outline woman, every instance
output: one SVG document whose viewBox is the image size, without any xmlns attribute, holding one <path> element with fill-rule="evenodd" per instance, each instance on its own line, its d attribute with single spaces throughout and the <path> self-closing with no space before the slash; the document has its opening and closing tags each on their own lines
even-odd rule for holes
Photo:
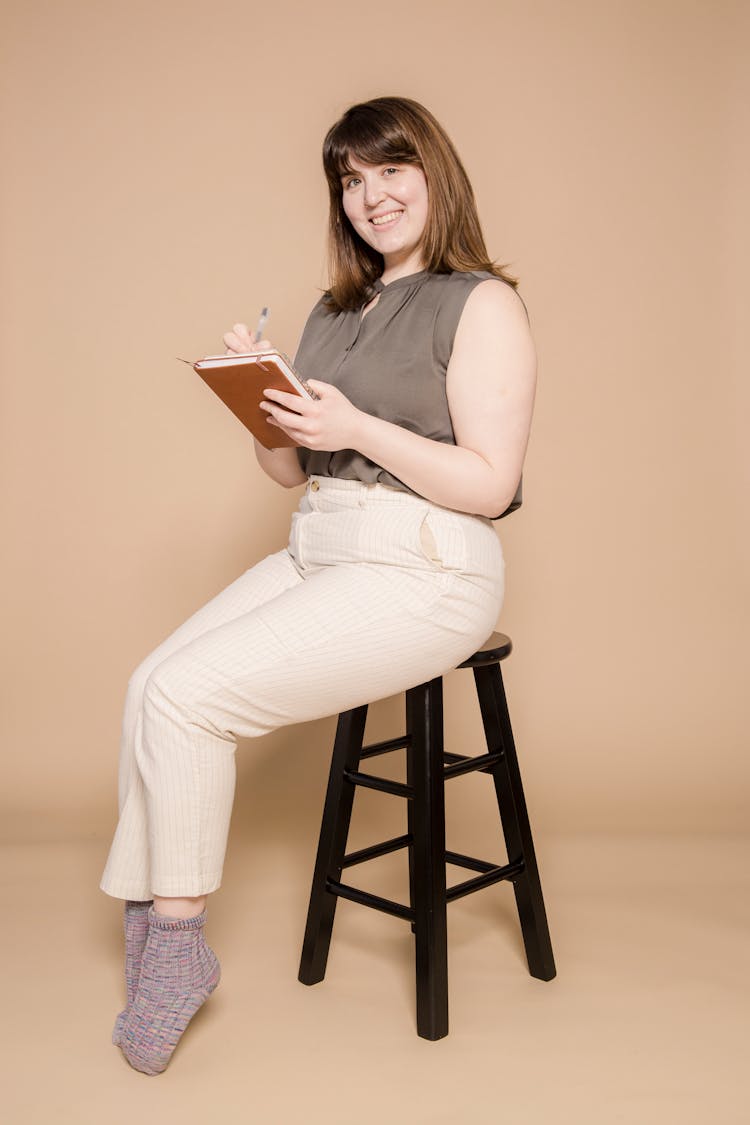
<svg viewBox="0 0 750 1125">
<path fill-rule="evenodd" d="M 408 99 L 383 98 L 352 107 L 328 132 L 322 156 L 330 190 L 330 289 L 313 308 L 294 363 L 319 397 L 308 402 L 278 391 L 266 391 L 268 419 L 299 446 L 256 450 L 261 469 L 285 488 L 307 483 L 286 548 L 255 565 L 184 624 L 137 668 L 128 687 L 121 746 L 119 823 L 101 885 L 108 894 L 125 899 L 127 1007 L 118 1017 L 113 1037 L 133 1067 L 151 1075 L 163 1071 L 187 1023 L 219 981 L 219 964 L 203 935 L 206 895 L 219 888 L 234 790 L 236 739 L 345 710 L 404 690 L 454 668 L 484 641 L 495 626 L 503 595 L 503 555 L 490 520 L 510 507 L 520 478 L 534 397 L 535 358 L 524 308 L 511 279 L 487 257 L 469 181 L 449 138 L 427 110 Z M 237 324 L 223 339 L 232 353 L 270 346 Z"/>
</svg>

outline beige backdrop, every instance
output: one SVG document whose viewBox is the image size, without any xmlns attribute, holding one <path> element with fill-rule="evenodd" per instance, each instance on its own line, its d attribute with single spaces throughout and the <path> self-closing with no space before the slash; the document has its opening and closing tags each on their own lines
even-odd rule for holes
<svg viewBox="0 0 750 1125">
<path fill-rule="evenodd" d="M 506 675 L 534 822 L 541 831 L 735 831 L 744 827 L 741 802 L 748 775 L 744 617 L 747 600 L 747 377 L 740 360 L 748 305 L 748 167 L 741 113 L 748 104 L 747 5 L 740 2 L 514 2 L 503 0 L 366 5 L 179 1 L 5 0 L 2 37 L 5 56 L 3 374 L 3 824 L 9 838 L 106 837 L 113 826 L 119 720 L 126 678 L 136 662 L 182 619 L 262 555 L 282 544 L 296 496 L 274 486 L 256 468 L 247 434 L 175 356 L 215 351 L 226 328 L 271 306 L 270 338 L 290 352 L 324 280 L 325 189 L 318 155 L 325 130 L 348 104 L 384 93 L 412 96 L 430 107 L 454 138 L 475 186 L 490 252 L 519 273 L 541 356 L 538 409 L 525 477 L 525 507 L 499 528 L 509 562 L 507 602 L 500 623 L 517 644 Z M 275 817 L 291 806 L 316 819 L 333 725 L 327 721 L 275 733 L 242 753 L 240 807 L 260 814 L 256 793 L 276 794 Z M 449 731 L 479 733 L 469 678 L 456 675 L 449 683 Z M 455 817 L 469 819 L 478 789 L 469 778 L 456 797 Z M 379 707 L 373 727 L 392 731 L 399 717 L 396 702 Z"/>
</svg>

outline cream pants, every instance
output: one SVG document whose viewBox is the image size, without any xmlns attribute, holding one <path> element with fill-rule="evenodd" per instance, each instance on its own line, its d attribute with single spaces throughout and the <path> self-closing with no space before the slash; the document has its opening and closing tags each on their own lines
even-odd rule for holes
<svg viewBox="0 0 750 1125">
<path fill-rule="evenodd" d="M 416 496 L 381 485 L 312 476 L 293 519 L 288 547 L 257 563 L 182 625 L 139 666 L 129 682 L 123 722 L 119 776 L 119 821 L 101 883 L 104 892 L 125 899 L 200 896 L 219 888 L 234 794 L 236 738 L 259 736 L 285 725 L 323 717 L 400 692 L 452 669 L 483 643 L 494 629 L 502 603 L 504 566 L 500 545 L 490 520 L 445 509 Z"/>
</svg>

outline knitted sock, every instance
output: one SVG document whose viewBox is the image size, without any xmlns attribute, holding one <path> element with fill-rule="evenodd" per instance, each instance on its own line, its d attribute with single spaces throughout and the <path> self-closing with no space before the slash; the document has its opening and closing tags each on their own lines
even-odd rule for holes
<svg viewBox="0 0 750 1125">
<path fill-rule="evenodd" d="M 167 1066 L 180 1038 L 192 1017 L 219 983 L 220 967 L 216 956 L 206 943 L 203 932 L 206 915 L 205 911 L 193 918 L 173 919 L 156 914 L 153 907 L 148 911 L 148 935 L 142 959 L 140 976 L 134 999 L 123 1026 L 119 1044 L 127 1060 L 135 1069 L 150 1075 L 161 1073 Z"/>
<path fill-rule="evenodd" d="M 148 933 L 148 911 L 152 901 L 126 901 L 124 912 L 126 992 L 127 997 L 126 1006 L 117 1016 L 112 1037 L 113 1044 L 119 1045 L 124 1023 L 134 998 L 140 974 L 142 957 Z"/>
</svg>

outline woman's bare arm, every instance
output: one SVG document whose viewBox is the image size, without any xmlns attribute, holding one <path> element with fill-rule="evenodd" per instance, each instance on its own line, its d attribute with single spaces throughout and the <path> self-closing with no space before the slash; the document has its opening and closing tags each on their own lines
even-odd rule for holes
<svg viewBox="0 0 750 1125">
<path fill-rule="evenodd" d="M 273 480 L 284 487 L 291 488 L 306 482 L 308 476 L 301 470 L 295 447 L 284 447 L 274 450 L 265 449 L 254 437 L 255 452 L 258 463 L 263 471 Z"/>
</svg>

